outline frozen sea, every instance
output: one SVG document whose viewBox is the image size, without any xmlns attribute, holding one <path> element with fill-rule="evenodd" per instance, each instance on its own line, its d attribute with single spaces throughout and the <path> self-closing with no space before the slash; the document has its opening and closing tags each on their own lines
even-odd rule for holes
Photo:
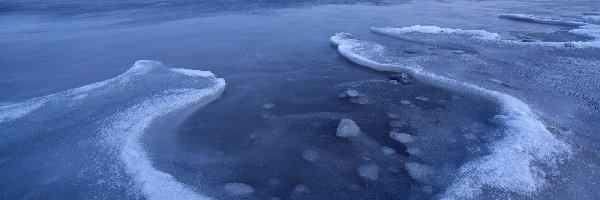
<svg viewBox="0 0 600 200">
<path fill-rule="evenodd" d="M 313 0 L 226 0 L 222 1 L 162 0 L 5 0 L 0 2 L 0 199 L 599 199 L 600 176 L 600 2 L 596 0 L 502 0 L 411 1 Z"/>
</svg>

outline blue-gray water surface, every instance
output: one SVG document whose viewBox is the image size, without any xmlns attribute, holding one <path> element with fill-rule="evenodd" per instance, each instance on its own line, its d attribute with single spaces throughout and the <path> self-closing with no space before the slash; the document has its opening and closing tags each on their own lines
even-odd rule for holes
<svg viewBox="0 0 600 200">
<path fill-rule="evenodd" d="M 566 20 L 578 20 L 600 27 L 600 3 L 596 1 L 369 1 L 365 0 L 225 1 L 152 0 L 148 1 L 73 1 L 9 0 L 0 2 L 0 113 L 0 162 L 0 199 L 204 199 L 510 199 L 596 199 L 600 169 L 600 124 L 600 46 L 579 48 L 547 47 L 473 41 L 468 38 L 423 35 L 392 37 L 370 31 L 371 27 L 407 27 L 419 25 L 498 33 L 504 40 L 520 42 L 561 42 L 580 41 L 600 41 L 598 37 L 569 34 L 578 27 L 499 18 L 503 14 L 523 14 Z M 538 121 L 560 145 L 568 146 L 568 153 L 556 155 L 558 161 L 553 164 L 526 151 L 495 163 L 510 166 L 512 162 L 532 159 L 525 170 L 493 165 L 466 188 L 458 187 L 469 174 L 463 168 L 479 163 L 498 152 L 498 146 L 513 132 L 502 121 L 505 105 L 475 94 L 437 85 L 414 74 L 402 74 L 398 71 L 377 71 L 358 63 L 329 41 L 331 37 L 340 32 L 351 33 L 361 41 L 375 42 L 386 47 L 383 55 L 367 52 L 377 63 L 401 59 L 420 66 L 426 71 L 514 97 L 532 108 L 532 119 Z M 361 128 L 360 135 L 349 139 L 336 135 L 341 119 L 351 119 Z M 218 78 L 179 72 L 169 67 L 209 71 L 227 84 L 220 89 Z M 535 152 L 551 151 L 555 142 Z M 534 126 L 516 121 L 520 128 Z M 528 145 L 518 143 L 511 146 L 517 149 Z"/>
</svg>

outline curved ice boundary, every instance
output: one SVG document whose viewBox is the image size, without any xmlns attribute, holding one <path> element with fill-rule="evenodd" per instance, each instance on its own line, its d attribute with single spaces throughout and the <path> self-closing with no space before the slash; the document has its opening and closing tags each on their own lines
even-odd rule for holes
<svg viewBox="0 0 600 200">
<path fill-rule="evenodd" d="M 402 72 L 410 73 L 416 78 L 432 85 L 461 93 L 466 93 L 481 97 L 497 103 L 499 113 L 494 117 L 494 121 L 504 128 L 505 137 L 490 146 L 491 154 L 472 160 L 461 166 L 459 173 L 453 182 L 442 195 L 442 199 L 458 199 L 473 198 L 482 192 L 482 188 L 489 187 L 524 194 L 532 193 L 544 183 L 543 173 L 536 165 L 552 167 L 558 162 L 571 155 L 571 150 L 569 145 L 557 139 L 547 130 L 545 126 L 525 103 L 507 94 L 490 90 L 474 85 L 431 73 L 416 65 L 404 66 L 388 59 L 383 62 L 377 61 L 379 55 L 383 55 L 386 49 L 383 45 L 372 42 L 358 40 L 350 33 L 339 33 L 331 37 L 330 41 L 333 45 L 337 46 L 339 53 L 353 62 L 379 71 Z M 469 34 L 473 34 L 486 39 L 496 35 L 478 31 L 476 32 L 444 29 L 431 27 L 427 27 L 425 32 L 434 33 L 449 32 Z M 411 28 L 395 29 L 401 31 L 422 30 L 416 26 Z"/>
<path fill-rule="evenodd" d="M 211 199 L 203 195 L 196 193 L 193 189 L 186 185 L 177 181 L 174 177 L 153 167 L 151 161 L 146 154 L 139 141 L 145 130 L 150 126 L 152 122 L 172 112 L 193 106 L 200 106 L 210 102 L 219 97 L 225 88 L 225 81 L 220 78 L 216 78 L 212 72 L 177 68 L 172 68 L 170 71 L 188 76 L 207 78 L 213 79 L 214 83 L 208 87 L 200 89 L 190 88 L 167 90 L 158 95 L 147 99 L 140 103 L 129 108 L 123 112 L 113 117 L 112 122 L 101 131 L 111 142 L 119 148 L 119 156 L 125 165 L 127 171 L 134 179 L 147 199 Z M 127 73 L 134 71 L 143 71 L 154 67 L 161 63 L 152 61 L 138 61 Z"/>
<path fill-rule="evenodd" d="M 0 124 L 23 117 L 40 108 L 50 101 L 58 101 L 62 99 L 69 99 L 73 101 L 79 100 L 87 96 L 87 92 L 107 85 L 118 81 L 121 84 L 125 84 L 131 80 L 131 77 L 138 76 L 148 73 L 151 69 L 143 66 L 143 63 L 149 63 L 157 61 L 150 61 L 140 60 L 135 63 L 134 66 L 124 73 L 116 77 L 99 82 L 94 83 L 77 88 L 71 89 L 58 93 L 30 99 L 22 103 L 0 106 Z"/>
<path fill-rule="evenodd" d="M 562 20 L 549 18 L 533 16 L 534 15 L 520 14 L 502 14 L 497 17 L 518 21 L 531 22 L 535 23 L 544 24 L 554 25 L 571 26 L 575 27 L 587 25 L 587 23 L 575 21 Z"/>
<path fill-rule="evenodd" d="M 539 44 L 553 46 L 571 46 L 567 44 L 571 44 L 575 47 L 583 48 L 587 47 L 591 47 L 600 48 L 600 25 L 592 24 L 578 21 L 562 20 L 523 14 L 503 14 L 498 17 L 512 20 L 543 24 L 558 25 L 578 27 L 568 31 L 568 32 L 572 34 L 579 35 L 591 38 L 591 41 L 581 41 L 559 42 L 534 42 Z"/>
<path fill-rule="evenodd" d="M 485 40 L 498 40 L 502 38 L 496 33 L 493 33 L 482 30 L 467 30 L 447 28 L 443 28 L 435 26 L 428 26 L 414 25 L 414 26 L 398 28 L 374 28 L 376 27 L 371 28 L 372 31 L 377 33 L 393 35 L 395 34 L 416 33 L 439 34 L 457 34 L 466 35 L 474 37 Z"/>
<path fill-rule="evenodd" d="M 482 41 L 495 42 L 499 42 L 522 45 L 538 45 L 555 47 L 560 48 L 565 48 L 569 47 L 578 48 L 600 48 L 600 25 L 589 24 L 581 22 L 581 26 L 577 28 L 569 30 L 569 33 L 591 38 L 587 41 L 552 42 L 520 42 L 508 40 L 504 40 L 496 33 L 489 32 L 482 30 L 467 30 L 447 28 L 443 28 L 435 26 L 425 26 L 417 25 L 409 27 L 395 28 L 385 27 L 387 28 L 378 28 L 374 27 L 370 30 L 375 33 L 396 37 L 400 37 L 404 34 L 411 33 L 434 34 L 444 34 L 465 35 Z"/>
<path fill-rule="evenodd" d="M 81 127 L 92 127 L 91 131 L 99 133 L 100 143 L 110 156 L 121 162 L 122 165 L 105 160 L 100 161 L 116 166 L 122 170 L 131 177 L 136 186 L 135 191 L 140 191 L 146 199 L 211 199 L 198 193 L 192 188 L 178 181 L 171 175 L 154 168 L 140 141 L 142 136 L 153 123 L 177 111 L 177 117 L 184 113 L 190 113 L 196 108 L 206 104 L 220 97 L 226 86 L 224 79 L 215 77 L 212 72 L 177 68 L 169 69 L 164 67 L 159 61 L 141 60 L 136 62 L 128 71 L 114 78 L 58 93 L 32 99 L 22 103 L 4 106 L 0 107 L 0 123 L 7 128 L 14 125 L 8 123 L 29 117 L 37 118 L 51 122 L 53 116 L 69 116 L 80 123 L 74 129 Z M 85 116 L 82 120 L 78 114 L 81 106 L 90 111 L 92 116 Z M 9 139 L 13 136 L 7 135 L 5 139 Z M 87 163 L 91 165 L 99 163 Z"/>
</svg>

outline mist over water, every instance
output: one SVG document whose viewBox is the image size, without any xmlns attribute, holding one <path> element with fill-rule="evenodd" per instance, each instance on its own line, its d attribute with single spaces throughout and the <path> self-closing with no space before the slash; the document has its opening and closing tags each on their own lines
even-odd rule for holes
<svg viewBox="0 0 600 200">
<path fill-rule="evenodd" d="M 0 199 L 425 199 L 593 199 L 599 195 L 595 186 L 598 180 L 600 101 L 600 3 L 593 1 L 319 1 L 132 1 L 25 1 L 0 1 Z"/>
</svg>

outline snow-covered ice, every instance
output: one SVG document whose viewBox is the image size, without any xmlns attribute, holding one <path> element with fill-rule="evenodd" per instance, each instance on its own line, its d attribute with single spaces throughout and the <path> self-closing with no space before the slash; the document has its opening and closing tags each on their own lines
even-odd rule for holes
<svg viewBox="0 0 600 200">
<path fill-rule="evenodd" d="M 508 190 L 522 194 L 531 193 L 541 186 L 543 179 L 532 172 L 532 163 L 534 162 L 552 166 L 567 156 L 571 154 L 570 147 L 561 141 L 556 139 L 526 104 L 510 95 L 501 92 L 489 90 L 472 84 L 438 75 L 427 71 L 418 65 L 403 65 L 393 61 L 393 58 L 385 57 L 386 47 L 377 43 L 361 40 L 348 33 L 339 33 L 331 37 L 331 41 L 342 55 L 356 63 L 380 71 L 407 72 L 417 79 L 439 87 L 458 92 L 473 95 L 496 103 L 499 107 L 500 124 L 505 130 L 503 139 L 496 142 L 491 146 L 492 150 L 490 154 L 472 160 L 461 167 L 460 174 L 443 195 L 448 198 L 471 198 L 481 193 L 482 187 L 490 187 Z M 484 31 L 466 31 L 450 29 L 413 27 L 395 29 L 391 28 L 381 29 L 374 28 L 378 33 L 395 35 L 416 31 L 431 34 L 460 34 L 475 35 L 482 39 L 499 39 L 495 37 L 487 37 L 491 35 Z M 514 163 L 511 165 L 503 165 L 507 162 Z"/>
<path fill-rule="evenodd" d="M 427 199 L 595 199 L 600 193 L 596 188 L 600 174 L 597 155 L 600 105 L 600 15 L 593 1 L 391 1 L 380 2 L 357 0 L 257 2 L 233 1 L 228 3 L 207 1 L 173 2 L 83 1 L 79 2 L 6 0 L 0 7 L 0 98 L 0 199 Z M 162 60 L 166 63 L 141 59 L 128 69 L 127 63 L 144 58 Z"/>
</svg>

